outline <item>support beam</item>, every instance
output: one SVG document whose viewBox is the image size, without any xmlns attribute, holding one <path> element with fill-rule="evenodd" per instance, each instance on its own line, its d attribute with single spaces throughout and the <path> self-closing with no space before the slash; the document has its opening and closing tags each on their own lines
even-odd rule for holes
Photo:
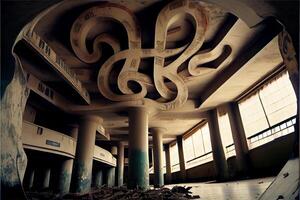
<svg viewBox="0 0 300 200">
<path fill-rule="evenodd" d="M 148 143 L 148 113 L 146 108 L 140 107 L 136 107 L 134 108 L 130 108 L 129 113 L 129 164 L 128 168 L 129 172 L 128 184 L 128 188 L 132 189 L 138 187 L 146 190 L 149 186 L 149 166 Z"/>
<path fill-rule="evenodd" d="M 77 193 L 85 193 L 90 190 L 92 174 L 92 168 L 94 151 L 96 132 L 96 130 L 99 124 L 102 123 L 102 119 L 97 116 L 83 116 L 79 125 L 78 139 L 77 143 L 75 159 L 74 166 L 74 171 L 72 175 L 72 184 L 71 191 Z"/>
<path fill-rule="evenodd" d="M 177 140 L 178 152 L 179 157 L 180 171 L 181 182 L 185 182 L 186 176 L 185 161 L 184 157 L 183 144 L 183 139 L 181 135 L 179 136 L 177 136 Z"/>
<path fill-rule="evenodd" d="M 117 165 L 117 186 L 122 186 L 123 184 L 124 168 L 124 145 L 121 141 L 118 146 L 118 150 Z"/>
<path fill-rule="evenodd" d="M 217 111 L 218 110 L 214 109 L 207 112 L 207 118 L 209 129 L 211 142 L 213 157 L 215 166 L 217 173 L 217 179 L 220 180 L 224 180 L 228 179 L 228 167 L 224 152 L 221 138 L 219 128 L 217 115 Z"/>
<path fill-rule="evenodd" d="M 226 108 L 230 123 L 231 130 L 236 154 L 237 168 L 239 175 L 248 175 L 249 171 L 250 163 L 250 161 L 248 157 L 248 147 L 244 129 L 242 121 L 240 112 L 238 106 L 239 105 L 235 102 L 231 102 L 226 105 Z"/>
<path fill-rule="evenodd" d="M 164 146 L 165 151 L 166 165 L 166 181 L 169 185 L 172 181 L 171 167 L 170 154 L 170 149 L 169 144 L 165 145 Z"/>
<path fill-rule="evenodd" d="M 164 181 L 163 164 L 163 141 L 162 141 L 164 129 L 162 128 L 151 128 L 151 130 L 153 138 L 153 148 L 154 166 L 154 187 L 160 187 L 164 185 Z"/>
</svg>

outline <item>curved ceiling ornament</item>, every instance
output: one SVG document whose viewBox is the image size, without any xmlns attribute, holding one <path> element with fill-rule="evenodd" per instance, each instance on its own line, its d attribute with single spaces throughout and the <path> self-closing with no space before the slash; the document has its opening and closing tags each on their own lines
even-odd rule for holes
<svg viewBox="0 0 300 200">
<path fill-rule="evenodd" d="M 177 73 L 179 68 L 184 62 L 189 62 L 188 71 L 193 76 L 197 76 L 203 72 L 198 68 L 202 68 L 194 62 L 204 63 L 215 59 L 217 63 L 221 64 L 231 51 L 230 47 L 225 46 L 221 52 L 216 52 L 217 56 L 208 56 L 211 58 L 205 59 L 208 53 L 197 53 L 204 42 L 208 21 L 205 11 L 196 1 L 182 0 L 184 1 L 174 1 L 170 3 L 161 10 L 157 18 L 155 29 L 155 41 L 154 48 L 150 49 L 142 49 L 141 44 L 141 33 L 137 18 L 130 10 L 123 6 L 111 3 L 106 3 L 91 8 L 82 13 L 75 21 L 71 29 L 70 38 L 71 44 L 76 56 L 84 62 L 89 63 L 95 63 L 101 59 L 101 49 L 98 47 L 100 43 L 105 43 L 110 45 L 114 51 L 114 55 L 107 59 L 101 67 L 98 73 L 97 84 L 100 92 L 107 98 L 113 101 L 134 101 L 141 100 L 152 103 L 160 109 L 167 110 L 173 109 L 181 106 L 188 100 L 188 89 L 185 83 L 185 79 Z M 124 50 L 120 50 L 120 44 L 116 39 L 109 35 L 103 33 L 97 36 L 93 43 L 93 48 L 91 54 L 87 49 L 86 40 L 89 32 L 95 27 L 99 19 L 109 19 L 119 22 L 126 30 L 128 38 L 128 49 Z M 188 16 L 195 29 L 194 36 L 191 42 L 178 48 L 170 49 L 166 48 L 167 34 L 168 29 L 177 17 Z M 117 83 L 118 87 L 122 94 L 117 94 L 110 88 L 109 77 L 115 63 L 121 60 L 126 60 L 118 76 Z M 142 58 L 154 58 L 153 69 L 153 78 L 146 74 L 139 72 L 139 66 Z M 149 86 L 153 87 L 157 90 L 161 97 L 158 101 L 146 98 Z M 138 92 L 134 92 L 128 85 L 129 80 L 136 83 L 142 88 Z M 176 90 L 171 90 L 165 82 L 167 79 L 176 86 Z M 165 59 L 175 55 L 178 57 L 170 63 L 165 64 Z M 213 66 L 208 69 L 203 68 L 204 72 L 214 69 L 219 66 Z"/>
</svg>

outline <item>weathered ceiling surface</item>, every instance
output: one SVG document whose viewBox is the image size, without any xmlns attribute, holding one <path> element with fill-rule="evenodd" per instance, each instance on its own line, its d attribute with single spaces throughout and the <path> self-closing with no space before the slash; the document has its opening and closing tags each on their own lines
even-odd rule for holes
<svg viewBox="0 0 300 200">
<path fill-rule="evenodd" d="M 183 133 L 190 129 L 204 119 L 206 110 L 234 100 L 252 86 L 281 66 L 282 60 L 278 46 L 277 36 L 279 28 L 272 20 L 266 20 L 251 28 L 236 16 L 215 5 L 206 2 L 182 0 L 178 1 L 115 1 L 108 2 L 92 1 L 64 1 L 51 7 L 43 12 L 27 25 L 20 34 L 15 46 L 15 51 L 23 67 L 28 73 L 28 84 L 31 89 L 67 113 L 80 114 L 96 114 L 104 118 L 104 127 L 111 135 L 111 139 L 126 139 L 128 130 L 128 119 L 126 109 L 132 106 L 145 106 L 149 108 L 150 116 L 149 127 L 166 127 L 165 142 L 173 140 L 175 136 Z"/>
</svg>

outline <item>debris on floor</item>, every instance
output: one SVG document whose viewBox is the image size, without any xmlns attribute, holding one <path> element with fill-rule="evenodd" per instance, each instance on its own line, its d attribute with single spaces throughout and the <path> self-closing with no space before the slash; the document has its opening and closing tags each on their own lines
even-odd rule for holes
<svg viewBox="0 0 300 200">
<path fill-rule="evenodd" d="M 138 189 L 129 190 L 124 187 L 109 187 L 104 186 L 92 189 L 88 194 L 82 195 L 70 194 L 66 195 L 61 198 L 63 200 L 72 200 L 74 199 L 83 200 L 137 200 L 141 199 L 142 200 L 183 200 L 196 199 L 200 199 L 200 195 L 192 195 L 190 191 L 191 187 L 187 187 L 175 186 L 171 189 L 162 187 L 163 188 L 151 189 L 145 191 Z"/>
<path fill-rule="evenodd" d="M 200 195 L 192 195 L 192 192 L 190 191 L 191 187 L 175 186 L 171 189 L 163 187 L 154 189 L 150 189 L 145 191 L 140 189 L 134 189 L 130 190 L 125 187 L 112 187 L 103 186 L 91 189 L 89 193 L 81 195 L 73 193 L 67 194 L 61 197 L 58 197 L 54 195 L 50 198 L 51 195 L 45 195 L 41 196 L 36 194 L 30 196 L 35 198 L 32 199 L 40 200 L 44 200 L 48 199 L 55 200 L 141 200 L 183 200 L 196 199 L 200 199 Z"/>
</svg>

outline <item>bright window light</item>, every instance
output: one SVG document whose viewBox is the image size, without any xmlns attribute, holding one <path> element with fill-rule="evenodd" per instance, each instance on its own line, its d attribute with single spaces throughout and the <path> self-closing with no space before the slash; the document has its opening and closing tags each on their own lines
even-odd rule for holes
<svg viewBox="0 0 300 200">
<path fill-rule="evenodd" d="M 259 89 L 256 93 L 246 99 L 239 102 L 239 107 L 247 139 L 249 137 L 249 148 L 251 149 L 264 144 L 273 140 L 277 138 L 294 132 L 295 116 L 297 113 L 297 101 L 295 93 L 289 78 L 288 72 L 285 71 Z"/>
<path fill-rule="evenodd" d="M 212 156 L 211 152 L 212 150 L 209 130 L 208 123 L 205 123 L 204 125 L 200 127 L 197 131 L 187 137 L 185 137 L 183 143 L 185 160 L 185 164 L 187 169 L 195 166 L 203 164 L 212 160 Z"/>
<path fill-rule="evenodd" d="M 219 112 L 218 116 L 218 120 L 220 133 L 223 146 L 225 154 L 227 158 L 235 155 L 235 151 L 233 143 L 234 143 L 233 140 L 230 123 L 229 118 L 227 113 L 222 113 L 222 115 L 221 116 Z"/>
</svg>

